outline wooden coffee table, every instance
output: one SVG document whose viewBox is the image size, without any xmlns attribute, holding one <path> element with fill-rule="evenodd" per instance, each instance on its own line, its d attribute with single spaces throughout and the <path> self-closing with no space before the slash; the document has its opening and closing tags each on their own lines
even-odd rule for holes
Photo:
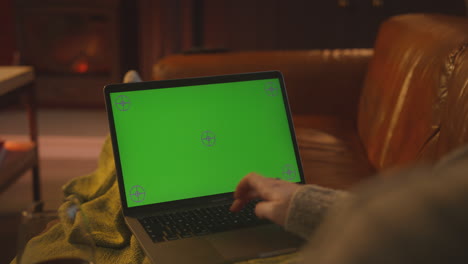
<svg viewBox="0 0 468 264">
<path fill-rule="evenodd" d="M 2 160 L 0 160 L 0 192 L 4 191 L 8 188 L 20 177 L 28 170 L 32 170 L 33 196 L 34 202 L 39 202 L 41 198 L 40 189 L 39 161 L 38 156 L 38 141 L 37 118 L 37 108 L 35 96 L 34 79 L 35 81 L 34 71 L 32 67 L 24 66 L 0 66 L 0 108 L 4 108 L 13 104 L 20 104 L 24 106 L 28 117 L 29 129 L 29 142 L 14 142 L 10 141 L 6 138 L 5 146 L 6 152 Z M 10 125 L 8 124 L 0 124 L 0 127 Z M 2 137 L 0 129 L 0 139 Z"/>
</svg>

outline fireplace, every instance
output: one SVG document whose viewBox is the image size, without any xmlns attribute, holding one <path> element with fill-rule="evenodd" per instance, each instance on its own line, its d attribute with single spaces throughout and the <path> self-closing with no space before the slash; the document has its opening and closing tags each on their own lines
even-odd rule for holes
<svg viewBox="0 0 468 264">
<path fill-rule="evenodd" d="M 41 106 L 56 107 L 103 107 L 102 87 L 106 84 L 120 82 L 123 72 L 129 68 L 137 66 L 136 62 L 132 63 L 125 59 L 133 53 L 133 58 L 137 58 L 135 49 L 127 48 L 135 45 L 137 38 L 133 40 L 126 35 L 130 23 L 136 15 L 128 5 L 135 1 L 113 0 L 44 0 L 40 1 L 30 0 L 16 0 L 17 26 L 17 31 L 21 64 L 34 66 L 36 71 L 37 97 Z M 122 10 L 126 11 L 125 19 L 121 14 Z M 136 24 L 133 30 L 136 31 Z"/>
</svg>

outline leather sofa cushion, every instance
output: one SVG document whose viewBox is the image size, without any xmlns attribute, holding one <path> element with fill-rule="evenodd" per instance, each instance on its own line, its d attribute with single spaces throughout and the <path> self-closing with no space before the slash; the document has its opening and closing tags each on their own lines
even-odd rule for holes
<svg viewBox="0 0 468 264">
<path fill-rule="evenodd" d="M 332 188 L 344 189 L 348 188 L 362 180 L 373 175 L 375 171 L 367 159 L 363 147 L 358 139 L 354 123 L 350 120 L 345 120 L 334 117 L 326 116 L 312 116 L 294 116 L 293 119 L 295 127 L 298 146 L 302 161 L 306 183 L 311 184 L 311 183 Z"/>
</svg>

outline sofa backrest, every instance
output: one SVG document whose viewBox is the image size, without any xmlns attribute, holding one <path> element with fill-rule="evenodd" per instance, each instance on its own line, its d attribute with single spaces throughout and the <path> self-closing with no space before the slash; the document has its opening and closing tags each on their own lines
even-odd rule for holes
<svg viewBox="0 0 468 264">
<path fill-rule="evenodd" d="M 408 164 L 421 158 L 434 157 L 438 148 L 439 134 L 447 100 L 448 86 L 449 77 L 444 67 L 451 54 L 460 48 L 468 38 L 468 22 L 466 18 L 451 17 L 439 15 L 412 14 L 393 17 L 382 24 L 375 44 L 374 55 L 370 62 L 359 104 L 358 115 L 358 131 L 371 162 L 378 170 Z"/>
<path fill-rule="evenodd" d="M 158 80 L 194 77 L 262 71 L 277 70 L 281 71 L 284 75 L 291 107 L 292 113 L 298 115 L 305 115 L 309 114 L 320 115 L 343 116 L 355 120 L 360 92 L 369 59 L 372 55 L 372 49 L 347 49 L 345 50 L 309 50 L 287 51 L 246 51 L 209 54 L 172 55 L 159 61 L 153 68 L 153 79 Z"/>
</svg>

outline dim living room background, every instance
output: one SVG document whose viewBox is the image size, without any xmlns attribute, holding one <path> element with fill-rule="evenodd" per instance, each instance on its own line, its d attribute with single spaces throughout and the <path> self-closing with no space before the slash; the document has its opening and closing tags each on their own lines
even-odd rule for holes
<svg viewBox="0 0 468 264">
<path fill-rule="evenodd" d="M 0 7 L 0 66 L 26 65 L 34 67 L 35 77 L 35 101 L 37 105 L 41 194 L 46 208 L 55 209 L 60 205 L 62 199 L 61 186 L 71 179 L 95 170 L 101 146 L 108 132 L 102 89 L 105 84 L 120 82 L 125 72 L 130 69 L 137 69 L 145 80 L 152 80 L 153 65 L 166 56 L 174 54 L 218 53 L 248 51 L 373 48 L 378 28 L 382 21 L 392 16 L 407 13 L 440 13 L 452 15 L 466 16 L 466 0 L 435 1 L 419 0 L 408 1 L 362 0 L 310 1 L 252 0 L 228 1 L 206 0 L 93 0 L 72 0 L 68 1 L 50 0 L 39 1 L 29 0 L 5 0 Z M 0 258 L 0 263 L 8 263 L 15 255 L 18 220 L 21 210 L 31 205 L 33 199 L 31 174 L 29 170 L 14 181 L 0 184 L 0 244 L 3 249 Z M 28 141 L 28 119 L 21 101 L 0 101 L 0 140 L 13 141 Z"/>
</svg>

